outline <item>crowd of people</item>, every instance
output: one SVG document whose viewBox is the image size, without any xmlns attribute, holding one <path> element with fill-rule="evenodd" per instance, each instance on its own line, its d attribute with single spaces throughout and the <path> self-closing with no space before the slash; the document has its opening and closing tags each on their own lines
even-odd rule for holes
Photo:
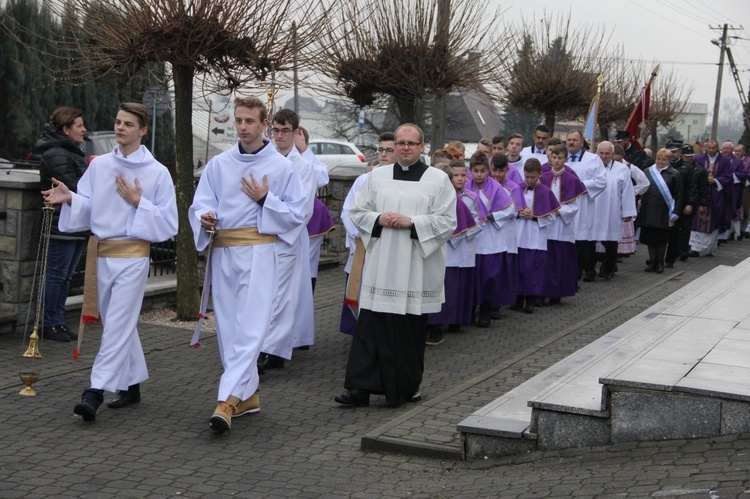
<svg viewBox="0 0 750 499">
<path fill-rule="evenodd" d="M 614 143 L 602 140 L 591 153 L 580 131 L 570 131 L 563 142 L 542 125 L 536 128 L 532 145 L 525 147 L 522 134 L 482 139 L 469 159 L 460 141 L 433 152 L 429 167 L 423 160 L 425 137 L 418 125 L 406 124 L 379 136 L 377 163 L 354 182 L 343 205 L 341 216 L 350 253 L 339 329 L 352 336 L 343 393 L 333 398 L 344 406 L 368 406 L 372 395 L 383 395 L 391 407 L 420 400 L 426 347 L 442 344 L 446 330 L 459 332 L 464 325 L 490 326 L 503 307 L 532 314 L 542 304 L 554 305 L 576 294 L 582 284 L 616 277 L 618 260 L 635 252 L 637 239 L 648 248 L 645 271 L 657 273 L 691 257 L 706 256 L 724 239 L 746 237 L 750 197 L 746 186 L 750 163 L 742 146 L 707 140 L 697 156 L 691 146 L 672 139 L 652 158 L 632 143 L 628 132 L 618 132 Z M 230 429 L 233 418 L 260 411 L 259 383 L 266 370 L 283 368 L 295 351 L 314 345 L 313 295 L 322 238 L 335 224 L 315 191 L 328 183 L 327 167 L 307 147 L 309 137 L 296 113 L 284 108 L 271 117 L 271 139 L 265 136 L 270 122 L 265 105 L 256 98 L 235 99 L 234 119 L 239 139 L 233 148 L 210 159 L 200 179 L 188 215 L 197 250 L 207 250 L 206 289 L 212 292 L 222 373 L 210 426 L 219 435 Z M 91 382 L 73 411 L 92 422 L 107 390 L 117 394 L 108 407 L 117 409 L 141 402 L 140 384 L 149 377 L 136 326 L 147 275 L 149 242 L 165 240 L 178 232 L 175 193 L 169 174 L 140 143 L 150 123 L 147 109 L 138 104 L 123 103 L 114 123 L 118 145 L 113 152 L 94 159 L 85 172 L 74 146 L 85 131 L 80 110 L 62 108 L 53 114 L 40 139 L 44 201 L 60 207 L 51 251 L 60 251 L 47 278 L 49 315 L 45 314 L 44 337 L 65 342 L 75 337 L 60 317 L 60 300 L 90 230 L 83 323 L 100 317 L 104 326 L 101 347 L 92 368 Z"/>
</svg>

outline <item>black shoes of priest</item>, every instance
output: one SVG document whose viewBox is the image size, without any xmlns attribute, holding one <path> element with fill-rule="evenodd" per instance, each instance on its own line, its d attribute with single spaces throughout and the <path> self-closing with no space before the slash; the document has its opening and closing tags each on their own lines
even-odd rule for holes
<svg viewBox="0 0 750 499">
<path fill-rule="evenodd" d="M 74 413 L 81 416 L 85 422 L 89 422 L 94 421 L 98 407 L 103 403 L 103 390 L 88 389 L 83 392 L 81 400 L 74 408 Z"/>
<path fill-rule="evenodd" d="M 264 374 L 266 370 L 275 369 L 280 369 L 284 367 L 284 358 L 270 354 L 261 353 L 258 359 L 258 369 L 260 374 Z"/>
<path fill-rule="evenodd" d="M 122 390 L 118 391 L 116 397 L 107 404 L 108 407 L 114 409 L 123 408 L 132 404 L 136 404 L 141 401 L 140 390 L 140 384 L 134 384 L 124 391 Z"/>
<path fill-rule="evenodd" d="M 68 334 L 59 327 L 61 326 L 44 326 L 42 330 L 42 337 L 48 340 L 60 342 L 70 342 L 71 338 Z"/>
<path fill-rule="evenodd" d="M 348 406 L 357 407 L 364 407 L 369 405 L 370 394 L 366 391 L 353 389 L 354 390 L 348 390 L 343 394 L 335 396 L 334 399 L 337 403 Z"/>
</svg>

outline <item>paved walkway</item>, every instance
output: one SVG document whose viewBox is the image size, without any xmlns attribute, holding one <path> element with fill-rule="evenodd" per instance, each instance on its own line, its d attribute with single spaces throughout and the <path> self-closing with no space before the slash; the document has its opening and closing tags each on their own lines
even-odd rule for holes
<svg viewBox="0 0 750 499">
<path fill-rule="evenodd" d="M 698 440 L 651 442 L 550 452 L 468 462 L 461 461 L 456 424 L 481 406 L 618 325 L 716 265 L 733 265 L 750 256 L 750 242 L 732 242 L 717 249 L 716 257 L 691 260 L 658 276 L 642 272 L 644 250 L 620 264 L 620 274 L 609 282 L 582 283 L 582 293 L 558 306 L 541 308 L 531 315 L 508 311 L 488 329 L 468 328 L 463 333 L 447 334 L 445 344 L 428 348 L 422 402 L 390 410 L 379 396 L 368 409 L 339 407 L 331 398 L 341 392 L 350 338 L 337 332 L 344 278 L 341 268 L 321 272 L 316 293 L 317 344 L 310 350 L 298 352 L 286 368 L 266 374 L 261 387 L 262 412 L 236 420 L 230 433 L 218 437 L 208 429 L 207 420 L 213 410 L 220 367 L 215 337 L 207 336 L 200 350 L 186 348 L 193 324 L 170 327 L 142 324 L 140 330 L 152 379 L 143 385 L 143 403 L 117 412 L 103 406 L 94 424 L 85 424 L 71 410 L 87 383 L 96 349 L 97 327 L 89 328 L 80 360 L 70 360 L 73 344 L 42 343 L 41 380 L 34 387 L 40 394 L 33 398 L 17 396 L 24 344 L 20 337 L 0 336 L 0 498 L 70 496 L 103 497 L 297 497 L 615 497 L 750 497 L 750 435 Z"/>
</svg>

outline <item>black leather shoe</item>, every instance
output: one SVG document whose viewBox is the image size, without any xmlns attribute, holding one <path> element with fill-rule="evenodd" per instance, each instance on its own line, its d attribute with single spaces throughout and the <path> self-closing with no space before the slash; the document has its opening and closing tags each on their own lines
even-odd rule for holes
<svg viewBox="0 0 750 499">
<path fill-rule="evenodd" d="M 348 390 L 343 394 L 335 396 L 334 400 L 340 404 L 348 406 L 359 407 L 369 406 L 369 400 L 370 396 L 369 392 L 361 390 Z"/>
<path fill-rule="evenodd" d="M 491 308 L 491 319 L 494 320 L 499 320 L 503 318 L 503 317 L 498 306 L 497 308 Z"/>
<path fill-rule="evenodd" d="M 122 391 L 123 390 L 118 391 L 116 398 L 110 401 L 107 405 L 110 408 L 115 409 L 127 407 L 132 404 L 136 404 L 141 401 L 139 384 L 129 386 L 128 390 Z"/>
<path fill-rule="evenodd" d="M 71 330 L 66 326 L 68 325 L 63 324 L 56 327 L 65 334 L 72 340 L 74 341 L 78 339 L 78 333 Z"/>
<path fill-rule="evenodd" d="M 687 261 L 689 257 L 690 256 L 686 254 L 679 256 L 679 260 L 683 262 Z"/>
<path fill-rule="evenodd" d="M 556 305 L 561 303 L 561 298 L 550 298 L 548 303 L 551 305 Z"/>
<path fill-rule="evenodd" d="M 486 328 L 490 326 L 491 320 L 491 309 L 490 305 L 485 303 L 479 306 L 479 312 L 477 322 L 478 327 Z"/>
<path fill-rule="evenodd" d="M 674 262 L 665 262 L 664 266 L 667 268 L 674 268 Z"/>
<path fill-rule="evenodd" d="M 259 369 L 262 368 L 264 372 L 270 369 L 280 369 L 284 367 L 284 359 L 278 356 L 270 354 L 261 354 L 261 358 L 260 356 L 258 362 Z"/>
<path fill-rule="evenodd" d="M 610 280 L 615 276 L 615 272 L 607 272 L 608 273 L 605 273 L 604 278 L 606 281 Z"/>
<path fill-rule="evenodd" d="M 42 333 L 42 337 L 49 340 L 61 342 L 70 342 L 71 338 L 58 327 L 60 326 L 51 326 L 47 327 L 44 327 Z"/>
<path fill-rule="evenodd" d="M 663 273 L 664 271 L 664 263 L 660 262 L 657 262 L 654 268 L 654 272 L 659 273 Z"/>
<path fill-rule="evenodd" d="M 688 254 L 689 257 L 695 258 L 699 257 L 699 253 L 696 251 L 690 251 Z"/>
<path fill-rule="evenodd" d="M 586 282 L 594 282 L 595 280 L 596 275 L 595 272 L 585 272 L 584 274 L 583 281 Z"/>
<path fill-rule="evenodd" d="M 103 390 L 97 390 L 89 389 L 83 392 L 81 400 L 74 408 L 74 413 L 78 415 L 82 416 L 83 420 L 89 422 L 94 421 L 98 407 L 103 403 Z"/>
</svg>

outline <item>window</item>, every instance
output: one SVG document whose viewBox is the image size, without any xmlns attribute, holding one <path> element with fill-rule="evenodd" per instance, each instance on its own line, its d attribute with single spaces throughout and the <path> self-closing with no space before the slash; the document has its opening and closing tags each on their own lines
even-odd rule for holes
<svg viewBox="0 0 750 499">
<path fill-rule="evenodd" d="M 343 145 L 340 145 L 341 152 L 339 153 L 344 154 L 353 155 L 355 154 L 353 150 L 347 146 Z"/>
</svg>

